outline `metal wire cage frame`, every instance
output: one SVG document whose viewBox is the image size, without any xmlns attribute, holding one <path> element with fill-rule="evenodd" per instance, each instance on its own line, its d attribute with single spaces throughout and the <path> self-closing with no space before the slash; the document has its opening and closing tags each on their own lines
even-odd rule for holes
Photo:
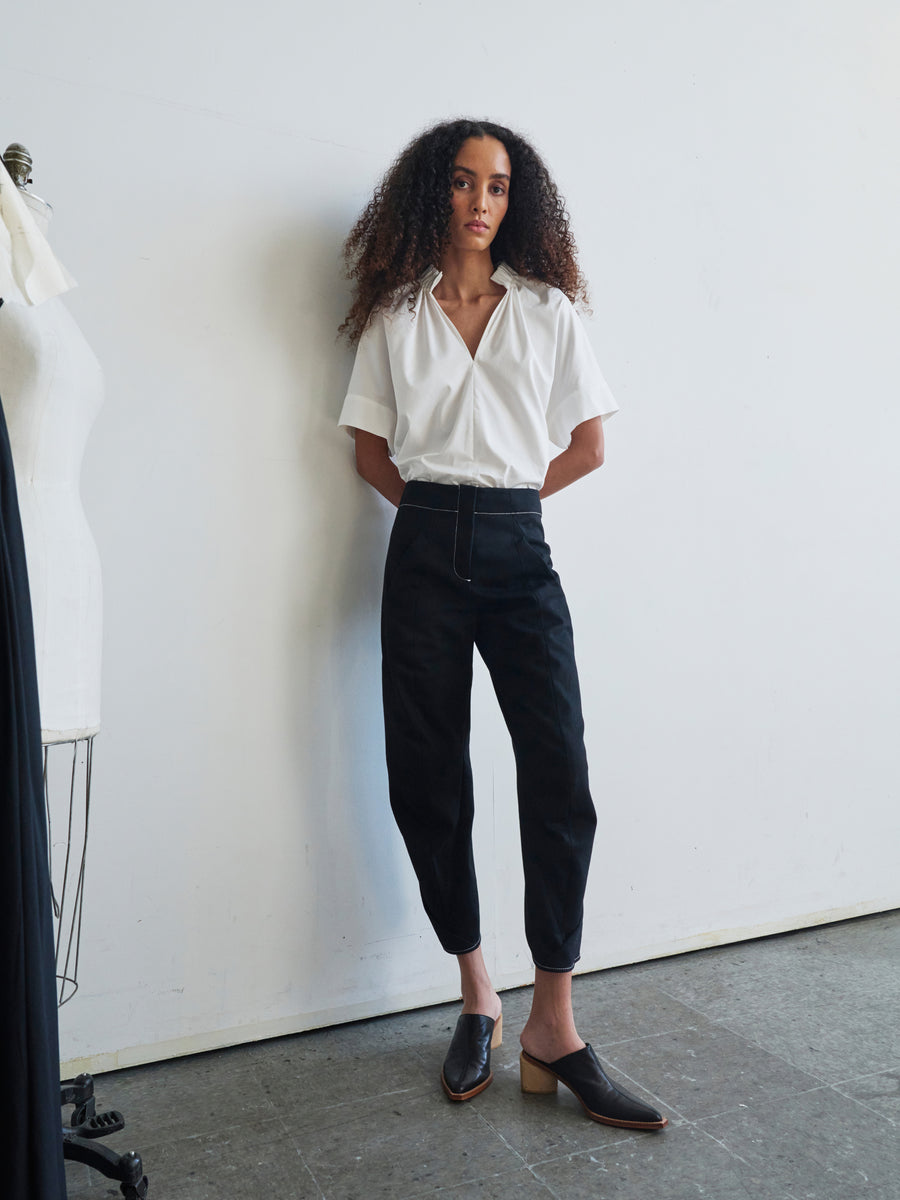
<svg viewBox="0 0 900 1200">
<path fill-rule="evenodd" d="M 55 928 L 55 949 L 59 1007 L 68 1002 L 77 992 L 90 812 L 94 734 L 87 737 L 45 744 L 43 748 L 43 780 L 51 880 L 51 891 Z M 65 850 L 55 854 L 54 823 L 58 829 L 60 817 L 64 820 L 66 831 Z M 71 761 L 64 752 L 67 748 L 71 754 Z"/>
</svg>

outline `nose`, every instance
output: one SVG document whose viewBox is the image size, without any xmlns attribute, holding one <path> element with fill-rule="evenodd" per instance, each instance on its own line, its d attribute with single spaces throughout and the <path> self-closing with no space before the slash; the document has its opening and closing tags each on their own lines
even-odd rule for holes
<svg viewBox="0 0 900 1200">
<path fill-rule="evenodd" d="M 477 213 L 482 213 L 487 211 L 487 195 L 486 189 L 478 193 L 473 194 L 472 205 L 473 211 Z"/>
</svg>

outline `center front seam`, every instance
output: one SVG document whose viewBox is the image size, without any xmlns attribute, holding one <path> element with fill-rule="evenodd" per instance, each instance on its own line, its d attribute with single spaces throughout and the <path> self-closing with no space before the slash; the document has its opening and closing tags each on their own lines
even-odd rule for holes
<svg viewBox="0 0 900 1200">
<path fill-rule="evenodd" d="M 471 582 L 471 564 L 474 529 L 474 515 L 476 495 L 476 488 L 464 485 L 458 485 L 458 501 L 454 539 L 454 550 L 453 567 L 455 576 L 467 582 Z"/>
</svg>

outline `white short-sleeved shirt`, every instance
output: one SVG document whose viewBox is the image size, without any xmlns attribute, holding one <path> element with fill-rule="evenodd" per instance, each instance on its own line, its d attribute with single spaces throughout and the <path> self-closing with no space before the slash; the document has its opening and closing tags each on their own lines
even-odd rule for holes
<svg viewBox="0 0 900 1200">
<path fill-rule="evenodd" d="M 573 429 L 583 421 L 617 412 L 617 405 L 601 373 L 586 332 L 569 299 L 558 289 L 526 279 L 501 263 L 491 278 L 507 290 L 492 314 L 474 357 L 432 293 L 442 274 L 433 268 L 424 275 L 412 315 L 404 300 L 374 315 L 362 336 L 339 424 L 349 429 L 361 429 L 385 438 L 403 480 L 508 488 L 541 488 L 554 447 L 567 448 Z"/>
</svg>

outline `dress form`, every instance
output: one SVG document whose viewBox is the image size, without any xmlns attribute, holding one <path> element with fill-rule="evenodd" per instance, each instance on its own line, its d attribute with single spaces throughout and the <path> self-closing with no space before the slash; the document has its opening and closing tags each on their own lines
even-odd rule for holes
<svg viewBox="0 0 900 1200">
<path fill-rule="evenodd" d="M 55 296 L 34 307 L 11 302 L 0 307 L 0 386 L 10 437 L 26 550 L 34 620 L 42 735 L 44 744 L 90 737 L 99 730 L 102 612 L 100 559 L 81 504 L 79 488 L 80 469 L 87 437 L 104 398 L 101 367 L 64 303 Z M 51 214 L 49 205 L 29 193 L 19 191 L 41 232 L 46 234 Z"/>
<path fill-rule="evenodd" d="M 138 1153 L 119 1154 L 99 1139 L 124 1127 L 121 1113 L 96 1111 L 91 1075 L 60 1084 L 57 1008 L 77 991 L 93 741 L 99 725 L 101 598 L 99 558 L 79 500 L 79 473 L 86 438 L 102 401 L 102 371 L 70 315 L 56 297 L 74 284 L 45 241 L 50 207 L 24 190 L 32 160 L 24 146 L 14 142 L 0 160 L 0 492 L 0 632 L 8 652 L 0 657 L 0 804 L 3 821 L 0 872 L 0 964 L 6 1001 L 0 1070 L 7 1085 L 0 1100 L 0 1119 L 14 1153 L 4 1153 L 4 1195 L 13 1200 L 65 1200 L 64 1159 L 78 1161 L 117 1181 L 126 1200 L 144 1200 L 149 1185 Z M 59 901 L 53 888 L 52 763 L 71 749 L 71 771 L 60 793 L 68 808 Z M 81 841 L 80 864 L 69 859 Z"/>
</svg>

